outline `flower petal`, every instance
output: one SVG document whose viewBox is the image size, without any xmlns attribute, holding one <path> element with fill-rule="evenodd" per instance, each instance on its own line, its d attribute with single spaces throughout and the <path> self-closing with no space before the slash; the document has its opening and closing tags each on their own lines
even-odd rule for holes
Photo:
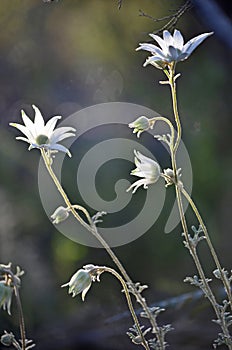
<svg viewBox="0 0 232 350">
<path fill-rule="evenodd" d="M 142 186 L 146 185 L 146 179 L 142 179 L 138 180 L 131 185 L 126 191 L 127 192 L 128 192 L 132 189 L 133 189 L 132 194 L 134 194 L 139 187 Z"/>
<path fill-rule="evenodd" d="M 50 144 L 52 145 L 48 145 L 48 147 L 49 149 L 61 151 L 68 154 L 69 157 L 71 157 L 71 154 L 69 150 L 65 146 L 58 144 Z"/>
<path fill-rule="evenodd" d="M 22 119 L 27 129 L 30 130 L 31 134 L 32 134 L 33 138 L 36 138 L 37 135 L 36 134 L 35 126 L 33 122 L 31 120 L 26 114 L 23 109 L 22 111 L 21 109 L 21 113 Z"/>
<path fill-rule="evenodd" d="M 136 50 L 136 51 L 141 50 L 149 51 L 150 52 L 154 54 L 158 54 L 162 53 L 162 50 L 157 46 L 153 44 L 145 43 L 140 43 L 140 45 Z"/>
<path fill-rule="evenodd" d="M 70 136 L 66 136 L 68 137 L 75 136 L 74 132 L 77 131 L 73 128 L 71 127 L 61 127 L 54 130 L 54 131 L 51 136 L 50 139 L 50 143 L 55 143 L 62 139 L 61 136 L 63 136 L 65 134 L 71 134 Z M 66 138 L 65 136 L 64 138 Z"/>
<path fill-rule="evenodd" d="M 9 125 L 14 127 L 21 131 L 29 140 L 33 139 L 33 136 L 30 130 L 27 130 L 29 129 L 25 126 L 17 123 L 10 123 Z"/>
<path fill-rule="evenodd" d="M 149 64 L 155 64 L 157 62 L 161 62 L 159 61 L 165 62 L 163 61 L 167 62 L 167 57 L 165 57 L 162 53 L 162 57 L 161 55 L 153 56 L 148 57 L 146 61 L 144 62 L 143 66 L 145 67 Z"/>
<path fill-rule="evenodd" d="M 61 134 L 61 135 L 56 137 L 55 142 L 53 142 L 53 138 L 51 138 L 51 144 L 54 143 L 60 142 L 61 141 L 65 139 L 70 137 L 74 137 L 76 135 L 73 133 L 63 133 L 65 134 Z"/>
<path fill-rule="evenodd" d="M 49 120 L 48 121 L 45 126 L 44 131 L 45 129 L 45 134 L 49 136 L 50 136 L 54 129 L 58 120 L 62 118 L 61 116 L 55 116 L 53 117 Z"/>
<path fill-rule="evenodd" d="M 32 105 L 33 108 L 35 112 L 35 116 L 34 123 L 37 133 L 37 135 L 43 132 L 44 127 L 45 123 L 44 125 L 44 120 L 40 111 L 38 107 L 34 105 Z"/>
<path fill-rule="evenodd" d="M 184 49 L 183 48 L 184 40 L 182 35 L 179 30 L 177 30 L 175 29 L 173 37 L 174 39 L 174 46 L 180 50 Z"/>
<path fill-rule="evenodd" d="M 174 43 L 173 37 L 172 36 L 169 31 L 165 30 L 163 32 L 163 38 L 167 46 L 173 45 Z"/>
<path fill-rule="evenodd" d="M 183 48 L 183 52 L 189 53 L 187 54 L 190 55 L 207 37 L 212 35 L 214 33 L 212 32 L 208 33 L 201 34 L 193 38 L 186 43 Z"/>
<path fill-rule="evenodd" d="M 149 34 L 160 46 L 163 51 L 167 51 L 167 45 L 165 41 L 166 40 L 164 40 L 157 35 L 153 34 Z"/>
<path fill-rule="evenodd" d="M 28 143 L 31 143 L 29 140 L 23 137 L 16 137 L 17 140 L 21 140 Z"/>
<path fill-rule="evenodd" d="M 88 287 L 83 290 L 82 295 L 82 301 L 86 300 L 85 299 L 85 297 L 87 293 L 91 286 L 91 282 Z"/>
</svg>

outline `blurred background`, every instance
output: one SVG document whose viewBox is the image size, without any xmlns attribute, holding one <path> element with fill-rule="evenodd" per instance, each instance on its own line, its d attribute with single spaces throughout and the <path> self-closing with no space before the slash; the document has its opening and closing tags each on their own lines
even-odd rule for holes
<svg viewBox="0 0 232 350">
<path fill-rule="evenodd" d="M 62 236 L 49 221 L 42 207 L 38 191 L 37 174 L 40 153 L 35 150 L 28 152 L 25 144 L 15 141 L 16 132 L 7 125 L 12 121 L 21 123 L 20 110 L 24 109 L 29 116 L 33 116 L 32 104 L 39 106 L 46 120 L 57 114 L 67 117 L 78 110 L 98 103 L 118 101 L 141 104 L 172 118 L 171 102 L 168 88 L 157 83 L 163 78 L 162 72 L 152 67 L 142 68 L 147 53 L 134 52 L 139 43 L 149 40 L 148 34 L 161 28 L 166 22 L 156 22 L 138 14 L 140 9 L 158 19 L 172 14 L 185 2 L 166 0 L 124 0 L 120 11 L 116 0 L 67 0 L 53 1 L 31 0 L 0 0 L 0 140 L 0 262 L 6 264 L 10 261 L 25 270 L 21 291 L 27 329 L 27 336 L 35 341 L 38 349 L 129 349 L 136 348 L 124 334 L 132 324 L 130 317 L 124 314 L 127 308 L 120 286 L 111 276 L 103 276 L 100 284 L 94 284 L 83 303 L 80 297 L 73 299 L 59 286 L 66 282 L 76 270 L 89 263 L 114 266 L 105 251 L 80 245 Z M 221 33 L 217 23 L 210 21 L 196 0 L 195 6 L 181 17 L 176 26 L 183 33 L 186 40 L 204 32 L 215 31 L 215 35 L 209 38 L 188 60 L 177 67 L 182 76 L 178 81 L 179 105 L 184 130 L 183 139 L 190 155 L 194 174 L 193 196 L 207 224 L 223 266 L 231 270 L 232 153 L 231 148 L 231 106 L 232 60 L 230 44 Z M 194 288 L 184 283 L 184 277 L 195 275 L 195 269 L 187 251 L 183 246 L 180 226 L 170 234 L 164 234 L 164 226 L 173 202 L 173 193 L 170 187 L 162 214 L 152 228 L 142 237 L 131 243 L 114 249 L 134 281 L 149 284 L 149 288 L 144 294 L 150 304 L 166 305 L 167 311 L 160 316 L 160 323 L 171 323 L 175 329 L 166 336 L 171 349 L 209 349 L 217 335 L 218 327 L 210 321 L 213 317 L 207 303 L 202 299 L 196 301 L 190 297 L 184 302 L 183 294 L 195 292 Z M 4 312 L 0 311 L 0 332 L 11 330 L 18 334 L 16 307 L 13 302 L 11 318 Z M 214 267 L 204 245 L 200 246 L 201 256 L 209 275 Z M 224 16 L 231 22 L 232 8 L 230 1 L 218 1 Z M 65 186 L 69 194 L 74 190 L 68 181 Z M 144 200 L 144 194 L 139 190 L 137 201 Z M 187 212 L 191 224 L 195 224 L 191 212 Z M 107 182 L 111 185 L 108 173 Z"/>
</svg>

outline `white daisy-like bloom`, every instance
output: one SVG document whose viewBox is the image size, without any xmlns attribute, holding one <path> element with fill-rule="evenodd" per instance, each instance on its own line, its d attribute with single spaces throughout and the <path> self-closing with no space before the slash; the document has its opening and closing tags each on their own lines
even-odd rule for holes
<svg viewBox="0 0 232 350">
<path fill-rule="evenodd" d="M 61 151 L 67 153 L 71 157 L 70 151 L 64 146 L 58 143 L 61 141 L 69 137 L 75 136 L 76 130 L 72 127 L 60 127 L 55 129 L 58 120 L 61 119 L 61 116 L 54 116 L 45 124 L 44 120 L 40 111 L 39 108 L 34 105 L 32 105 L 35 112 L 34 122 L 29 118 L 23 110 L 21 112 L 22 118 L 24 125 L 16 123 L 10 123 L 10 125 L 16 128 L 22 132 L 26 137 L 16 137 L 17 140 L 21 140 L 26 142 L 30 144 L 29 150 L 36 148 L 50 150 Z"/>
<path fill-rule="evenodd" d="M 157 35 L 153 34 L 149 34 L 159 45 L 159 47 L 153 44 L 147 43 L 140 43 L 138 48 L 135 50 L 142 50 L 149 51 L 152 55 L 145 61 L 144 66 L 151 64 L 160 69 L 164 69 L 167 65 L 173 62 L 177 62 L 182 61 L 188 58 L 191 54 L 205 39 L 213 34 L 213 32 L 201 34 L 193 38 L 184 45 L 184 40 L 182 35 L 179 30 L 175 30 L 173 36 L 166 30 L 163 31 L 163 39 Z"/>
<path fill-rule="evenodd" d="M 133 189 L 132 193 L 135 193 L 137 189 L 141 186 L 143 186 L 145 190 L 146 189 L 147 189 L 149 184 L 153 184 L 157 182 L 161 174 L 161 170 L 159 164 L 155 161 L 150 158 L 145 156 L 138 151 L 134 150 L 135 157 L 134 159 L 136 167 L 135 169 L 131 171 L 131 175 L 134 175 L 142 178 L 131 185 L 127 190 L 127 192 Z"/>
</svg>

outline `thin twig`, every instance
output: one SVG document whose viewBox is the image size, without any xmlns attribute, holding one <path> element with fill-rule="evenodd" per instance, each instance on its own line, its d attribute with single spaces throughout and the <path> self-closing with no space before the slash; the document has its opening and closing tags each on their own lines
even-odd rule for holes
<svg viewBox="0 0 232 350">
<path fill-rule="evenodd" d="M 122 6 L 123 0 L 118 0 L 118 9 L 120 10 Z"/>
<path fill-rule="evenodd" d="M 168 20 L 168 21 L 163 27 L 153 33 L 156 34 L 160 34 L 166 29 L 173 29 L 173 28 L 181 17 L 189 10 L 193 7 L 193 6 L 190 0 L 187 0 L 183 5 L 179 7 L 179 8 L 174 14 L 166 16 L 160 18 L 156 18 L 144 12 L 140 9 L 139 12 L 140 13 L 139 15 L 147 18 L 150 19 L 155 22 L 160 22 Z"/>
</svg>

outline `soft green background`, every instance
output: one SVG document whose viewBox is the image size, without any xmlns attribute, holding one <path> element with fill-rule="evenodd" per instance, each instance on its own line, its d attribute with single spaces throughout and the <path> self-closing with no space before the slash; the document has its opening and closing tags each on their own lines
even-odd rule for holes
<svg viewBox="0 0 232 350">
<path fill-rule="evenodd" d="M 117 10 L 117 1 L 103 0 L 63 0 L 46 3 L 41 0 L 0 0 L 0 131 L 0 262 L 20 265 L 26 272 L 21 290 L 29 336 L 38 343 L 38 349 L 82 349 L 80 334 L 94 342 L 96 348 L 117 349 L 133 347 L 123 333 L 131 326 L 130 318 L 105 323 L 105 319 L 127 310 L 119 285 L 108 276 L 102 276 L 102 284 L 94 284 L 84 303 L 78 298 L 72 299 L 60 285 L 68 280 L 77 269 L 88 263 L 113 265 L 103 250 L 84 247 L 70 241 L 60 234 L 49 221 L 40 202 L 37 183 L 38 151 L 26 152 L 26 145 L 15 141 L 16 132 L 7 125 L 11 121 L 20 121 L 20 111 L 22 107 L 32 117 L 31 104 L 39 105 L 46 119 L 60 113 L 64 118 L 81 108 L 102 102 L 121 101 L 142 104 L 172 118 L 172 113 L 168 88 L 157 83 L 162 78 L 162 72 L 151 67 L 141 67 L 147 54 L 134 51 L 139 42 L 148 40 L 148 33 L 161 28 L 162 23 L 156 23 L 138 14 L 140 8 L 157 18 L 169 15 L 171 10 L 179 8 L 180 1 L 125 0 L 121 10 Z M 184 131 L 183 138 L 191 157 L 194 176 L 193 197 L 197 202 L 210 230 L 212 238 L 226 268 L 231 268 L 231 177 L 232 173 L 231 130 L 231 53 L 215 35 L 205 41 L 188 60 L 177 66 L 182 75 L 178 82 L 179 104 Z M 163 230 L 173 199 L 170 188 L 162 215 L 149 232 L 131 244 L 114 249 L 134 280 L 149 284 L 150 288 L 145 294 L 151 303 L 193 290 L 182 282 L 186 275 L 193 275 L 195 271 L 191 260 L 183 246 L 180 227 L 170 234 L 164 235 Z M 185 307 L 169 311 L 164 322 L 174 322 L 178 334 L 170 333 L 168 341 L 175 344 L 170 348 L 189 349 L 183 339 L 189 330 L 200 331 Z M 184 15 L 177 25 L 187 39 L 212 29 L 192 10 Z M 4 312 L 0 312 L 0 330 L 16 328 L 17 320 L 13 304 L 13 317 L 9 318 Z M 208 274 L 214 267 L 203 246 L 200 249 Z M 202 319 L 202 310 L 193 315 Z M 199 342 L 196 348 L 205 348 Z M 207 317 L 206 326 L 211 326 Z"/>
</svg>

